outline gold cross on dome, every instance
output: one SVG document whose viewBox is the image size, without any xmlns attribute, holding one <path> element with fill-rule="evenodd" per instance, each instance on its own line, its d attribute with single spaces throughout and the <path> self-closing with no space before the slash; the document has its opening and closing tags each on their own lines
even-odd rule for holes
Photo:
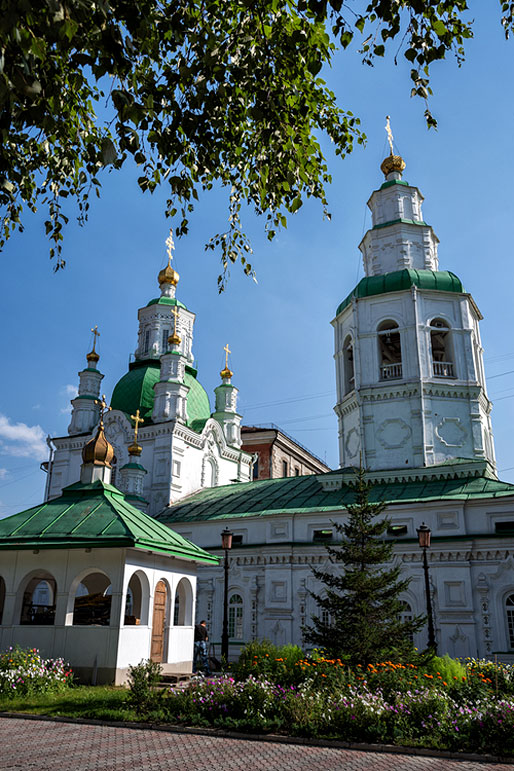
<svg viewBox="0 0 514 771">
<path fill-rule="evenodd" d="M 390 154 L 394 156 L 393 143 L 393 136 L 390 124 L 390 116 L 386 116 L 386 124 L 385 128 L 387 135 L 388 141 L 390 148 Z"/>
<path fill-rule="evenodd" d="M 140 423 L 144 423 L 144 419 L 140 417 L 140 412 L 139 408 L 138 408 L 135 415 L 130 415 L 131 419 L 135 422 L 134 431 L 134 442 L 136 445 L 137 441 L 139 425 Z"/>
<path fill-rule="evenodd" d="M 95 352 L 96 338 L 100 336 L 97 325 L 96 324 L 94 328 L 91 328 L 91 332 L 92 332 L 94 336 L 93 341 L 93 346 L 92 351 Z"/>
<path fill-rule="evenodd" d="M 172 262 L 173 257 L 172 253 L 175 248 L 173 237 L 173 229 L 170 227 L 170 231 L 165 243 L 166 243 L 168 260 L 168 265 L 171 265 L 171 260 Z"/>
<path fill-rule="evenodd" d="M 100 422 L 103 427 L 103 420 L 105 413 L 111 410 L 112 409 L 109 405 L 108 407 L 107 404 L 105 394 L 103 394 L 101 400 L 95 399 L 95 403 L 100 405 Z"/>
<path fill-rule="evenodd" d="M 223 350 L 224 350 L 226 355 L 225 360 L 225 368 L 228 369 L 228 355 L 232 352 L 230 351 L 228 343 L 227 343 Z"/>
</svg>

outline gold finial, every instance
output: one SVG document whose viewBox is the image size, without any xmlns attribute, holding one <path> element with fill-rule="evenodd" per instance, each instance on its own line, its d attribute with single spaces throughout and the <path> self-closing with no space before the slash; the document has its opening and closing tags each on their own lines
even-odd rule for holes
<svg viewBox="0 0 514 771">
<path fill-rule="evenodd" d="M 111 469 L 111 464 L 114 457 L 114 450 L 112 446 L 105 437 L 103 420 L 105 412 L 111 411 L 111 407 L 108 407 L 105 398 L 104 394 L 101 401 L 97 399 L 95 403 L 100 405 L 100 422 L 95 437 L 88 442 L 83 448 L 82 452 L 83 464 L 92 464 L 98 466 L 106 466 Z"/>
<path fill-rule="evenodd" d="M 174 329 L 173 334 L 168 337 L 168 343 L 171 345 L 180 345 L 181 339 L 177 331 L 177 324 L 179 313 L 177 306 L 175 305 L 171 311 L 174 317 Z"/>
<path fill-rule="evenodd" d="M 95 399 L 95 403 L 100 405 L 100 425 L 103 430 L 103 422 L 105 413 L 111 411 L 112 407 L 108 406 L 107 405 L 105 394 L 103 394 L 101 400 Z"/>
<path fill-rule="evenodd" d="M 144 419 L 140 415 L 140 411 L 138 407 L 135 415 L 130 415 L 131 419 L 135 422 L 134 431 L 134 440 L 132 444 L 128 447 L 128 451 L 130 455 L 140 456 L 142 451 L 142 447 L 137 442 L 139 426 L 140 423 L 144 423 Z"/>
<path fill-rule="evenodd" d="M 169 284 L 176 286 L 179 280 L 179 274 L 173 269 L 171 265 L 173 257 L 174 244 L 172 227 L 170 230 L 169 235 L 166 241 L 166 248 L 168 259 L 168 265 L 158 273 L 158 281 L 160 285 L 165 284 Z"/>
<path fill-rule="evenodd" d="M 390 123 L 390 116 L 386 116 L 386 124 L 385 128 L 390 149 L 390 155 L 384 159 L 380 167 L 386 178 L 387 178 L 390 173 L 395 172 L 401 174 L 405 168 L 405 163 L 401 156 L 394 154 L 393 141 L 393 136 Z"/>
<path fill-rule="evenodd" d="M 232 377 L 233 373 L 228 366 L 228 356 L 231 352 L 227 343 L 223 350 L 225 351 L 225 365 L 224 369 L 220 373 L 221 379 L 228 379 Z"/>
<path fill-rule="evenodd" d="M 91 329 L 91 333 L 92 332 L 94 336 L 93 341 L 93 346 L 91 351 L 86 356 L 87 362 L 98 362 L 99 358 L 99 354 L 95 351 L 96 343 L 96 338 L 100 336 L 97 325 Z"/>
</svg>

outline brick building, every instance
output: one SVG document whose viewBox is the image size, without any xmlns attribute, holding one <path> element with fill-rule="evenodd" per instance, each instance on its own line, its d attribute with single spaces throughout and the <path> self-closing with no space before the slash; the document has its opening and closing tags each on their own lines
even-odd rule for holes
<svg viewBox="0 0 514 771">
<path fill-rule="evenodd" d="M 245 426 L 241 427 L 242 451 L 258 456 L 253 467 L 253 480 L 262 479 L 279 478 L 291 476 L 302 476 L 327 472 L 331 469 L 321 460 L 274 424 L 265 427 L 251 426 Z"/>
</svg>

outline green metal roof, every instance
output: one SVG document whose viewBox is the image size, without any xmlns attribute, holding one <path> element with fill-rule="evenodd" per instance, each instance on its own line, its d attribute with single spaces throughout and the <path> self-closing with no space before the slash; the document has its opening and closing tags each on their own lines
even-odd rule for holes
<svg viewBox="0 0 514 771">
<path fill-rule="evenodd" d="M 164 297 L 160 296 L 162 297 L 152 299 L 147 303 L 147 307 L 157 304 L 159 305 L 176 306 L 183 308 L 187 310 L 187 307 L 181 302 L 175 298 Z"/>
<path fill-rule="evenodd" d="M 350 486 L 343 484 L 342 489 L 324 490 L 321 481 L 331 475 L 341 473 L 336 471 L 325 474 L 257 481 L 205 489 L 183 501 L 164 509 L 157 517 L 160 522 L 173 523 L 264 516 L 291 513 L 310 513 L 335 512 L 354 502 L 354 494 Z M 449 478 L 373 484 L 369 501 L 385 501 L 389 504 L 410 503 L 422 503 L 432 501 L 471 500 L 507 496 L 514 496 L 514 485 L 485 477 L 470 476 L 466 478 Z"/>
<path fill-rule="evenodd" d="M 131 547 L 165 553 L 177 557 L 208 563 L 217 563 L 218 559 L 130 504 L 124 495 L 113 486 L 98 480 L 90 484 L 77 483 L 64 488 L 61 496 L 0 521 L 0 550 L 10 549 L 93 548 Z"/>
<path fill-rule="evenodd" d="M 156 360 L 139 361 L 119 380 L 114 389 L 111 400 L 111 407 L 132 416 L 138 408 L 146 423 L 150 423 L 154 402 L 154 386 L 160 379 L 160 363 Z M 210 407 L 208 395 L 203 387 L 196 379 L 193 368 L 186 367 L 184 382 L 190 388 L 187 398 L 188 426 L 199 433 L 210 416 Z"/>
<path fill-rule="evenodd" d="M 375 276 L 364 277 L 337 308 L 336 316 L 348 306 L 354 297 L 360 298 L 408 289 L 415 286 L 421 289 L 458 293 L 463 293 L 464 289 L 460 280 L 455 274 L 449 271 L 439 271 L 404 269 L 403 270 L 391 272 Z"/>
</svg>

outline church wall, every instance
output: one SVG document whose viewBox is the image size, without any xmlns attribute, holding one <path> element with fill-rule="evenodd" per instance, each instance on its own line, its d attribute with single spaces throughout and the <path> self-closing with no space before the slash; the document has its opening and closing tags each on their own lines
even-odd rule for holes
<svg viewBox="0 0 514 771">
<path fill-rule="evenodd" d="M 126 625 L 122 622 L 119 639 L 117 663 L 117 684 L 126 681 L 129 667 L 143 658 L 149 658 L 151 649 L 154 592 L 157 584 L 160 580 L 164 581 L 168 589 L 165 628 L 165 647 L 163 668 L 172 668 L 174 672 L 191 672 L 194 635 L 194 621 L 196 609 L 196 564 L 191 562 L 153 553 L 149 554 L 140 550 L 131 549 L 127 551 L 127 556 L 123 580 L 123 596 L 126 596 L 130 580 L 135 573 L 143 572 L 148 582 L 148 607 L 143 609 L 144 613 L 138 625 Z M 183 579 L 187 579 L 191 587 L 192 599 L 189 624 L 174 625 L 174 611 L 178 584 Z"/>
<path fill-rule="evenodd" d="M 394 525 L 407 525 L 407 535 L 395 545 L 395 559 L 401 561 L 405 575 L 412 579 L 405 596 L 414 615 L 426 613 L 422 552 L 417 543 L 416 528 L 424 521 L 432 530 L 432 546 L 428 553 L 433 605 L 439 652 L 457 656 L 492 656 L 496 650 L 500 659 L 514 662 L 514 652 L 508 642 L 504 602 L 507 595 L 514 592 L 514 538 L 495 535 L 495 521 L 514 521 L 514 503 L 490 500 L 481 502 L 448 501 L 390 506 L 387 511 Z M 238 592 L 243 599 L 243 632 L 241 640 L 230 643 L 231 657 L 235 658 L 243 642 L 266 637 L 277 643 L 302 643 L 301 627 L 318 611 L 309 592 L 322 589 L 312 575 L 311 566 L 329 568 L 324 547 L 313 542 L 314 530 L 330 529 L 332 520 L 343 521 L 344 512 L 332 512 L 328 514 L 286 514 L 267 517 L 236 518 L 226 521 L 170 524 L 174 529 L 204 547 L 214 548 L 221 557 L 219 546 L 221 529 L 227 524 L 234 533 L 244 533 L 243 546 L 233 548 L 230 554 L 229 595 Z M 198 619 L 206 617 L 213 641 L 220 641 L 223 615 L 223 564 L 216 568 L 199 567 Z M 421 648 L 427 644 L 426 627 L 416 635 L 415 644 Z"/>
</svg>

